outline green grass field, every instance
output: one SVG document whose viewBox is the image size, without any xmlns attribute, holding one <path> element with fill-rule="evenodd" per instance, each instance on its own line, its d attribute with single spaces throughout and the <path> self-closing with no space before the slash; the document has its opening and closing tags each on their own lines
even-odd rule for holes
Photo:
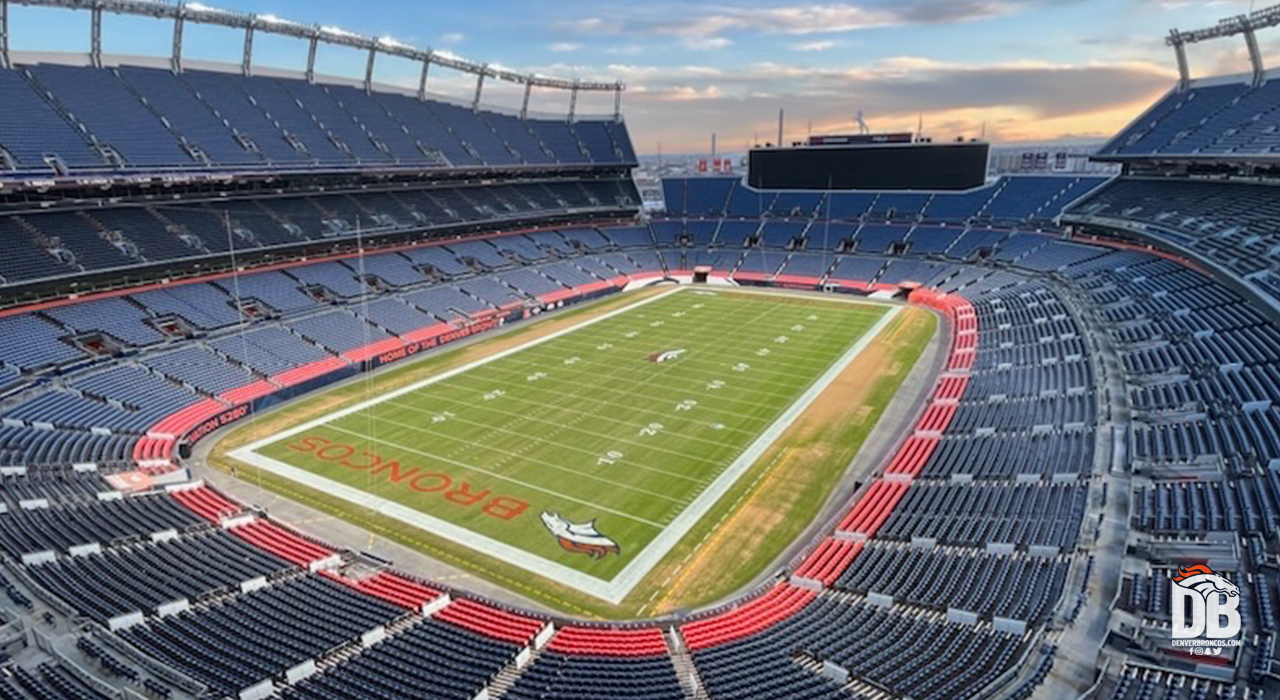
<svg viewBox="0 0 1280 700">
<path fill-rule="evenodd" d="M 688 531 L 715 490 L 735 463 L 750 468 L 748 449 L 822 377 L 884 317 L 890 307 L 788 296 L 682 290 L 635 306 L 552 337 L 375 398 L 244 448 L 233 456 L 284 465 L 382 499 L 461 530 L 455 539 L 517 566 L 536 558 L 605 582 L 616 578 L 667 530 Z M 566 521 L 578 525 L 594 522 L 595 529 L 555 530 Z"/>
</svg>

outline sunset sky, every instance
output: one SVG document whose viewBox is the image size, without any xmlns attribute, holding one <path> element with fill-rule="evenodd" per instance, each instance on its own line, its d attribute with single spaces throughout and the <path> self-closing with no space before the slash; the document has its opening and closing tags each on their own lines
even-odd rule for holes
<svg viewBox="0 0 1280 700">
<path fill-rule="evenodd" d="M 1251 9 L 1249 0 L 867 0 L 850 3 L 797 4 L 745 1 L 723 3 L 511 0 L 467 2 L 407 2 L 403 0 L 210 0 L 207 5 L 328 25 L 454 53 L 473 60 L 564 77 L 620 79 L 629 85 L 622 104 L 638 151 L 704 152 L 716 131 L 722 150 L 739 150 L 755 137 L 772 141 L 779 107 L 788 111 L 788 140 L 819 132 L 848 131 L 859 109 L 874 130 L 913 130 L 922 114 L 926 132 L 938 139 L 978 135 L 985 122 L 988 139 L 998 142 L 1101 138 L 1114 133 L 1174 83 L 1174 59 L 1162 41 L 1170 27 L 1196 28 Z M 86 51 L 89 13 L 11 7 L 11 48 L 16 51 Z M 169 51 L 170 26 L 154 20 L 107 17 L 104 47 L 110 53 L 164 55 Z M 1195 75 L 1238 73 L 1248 68 L 1243 41 L 1225 40 L 1192 48 L 1191 59 Z M 242 37 L 231 30 L 187 27 L 187 57 L 239 62 Z M 302 41 L 259 36 L 254 45 L 260 65 L 302 67 L 308 46 Z M 322 48 L 319 71 L 349 77 L 363 76 L 365 57 L 352 49 Z M 416 86 L 418 68 L 406 61 L 383 59 L 376 72 L 377 80 Z M 437 70 L 430 89 L 454 97 L 470 97 L 474 78 Z M 486 102 L 518 108 L 521 88 L 496 85 L 486 90 Z M 564 113 L 568 95 L 546 90 L 535 96 L 535 109 Z M 1280 63 L 1280 29 L 1259 35 L 1265 54 Z M 582 99 L 582 111 L 611 111 L 612 96 Z"/>
</svg>

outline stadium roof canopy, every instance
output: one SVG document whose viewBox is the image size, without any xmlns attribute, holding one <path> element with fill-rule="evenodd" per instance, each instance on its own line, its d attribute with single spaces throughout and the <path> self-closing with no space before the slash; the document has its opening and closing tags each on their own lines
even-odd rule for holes
<svg viewBox="0 0 1280 700">
<path fill-rule="evenodd" d="M 101 65 L 102 47 L 102 16 L 104 12 L 173 20 L 172 69 L 182 71 L 183 29 L 187 21 L 244 30 L 244 48 L 241 69 L 247 75 L 252 72 L 253 41 L 255 33 L 260 32 L 290 36 L 310 42 L 306 72 L 307 80 L 314 80 L 317 48 L 322 43 L 349 47 L 368 52 L 365 80 L 367 89 L 372 85 L 374 64 L 379 53 L 399 57 L 422 63 L 418 95 L 425 97 L 429 70 L 432 65 L 476 75 L 475 104 L 479 104 L 484 82 L 488 78 L 524 85 L 526 109 L 530 90 L 536 87 L 571 91 L 573 103 L 580 91 L 614 92 L 616 113 L 620 108 L 620 97 L 626 86 L 621 82 L 571 80 L 518 71 L 495 64 L 472 62 L 448 51 L 418 48 L 389 37 L 370 37 L 338 27 L 307 24 L 267 14 L 250 14 L 214 8 L 199 2 L 170 2 L 166 0 L 0 0 L 0 67 L 9 67 L 8 6 L 12 4 L 74 10 L 86 10 L 92 13 L 90 60 L 95 65 Z"/>
</svg>

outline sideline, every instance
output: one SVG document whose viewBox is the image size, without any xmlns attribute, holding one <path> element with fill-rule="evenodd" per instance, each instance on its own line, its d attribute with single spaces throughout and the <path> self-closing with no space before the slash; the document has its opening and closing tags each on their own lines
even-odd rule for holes
<svg viewBox="0 0 1280 700">
<path fill-rule="evenodd" d="M 784 412 L 623 569 L 610 580 L 603 580 L 412 508 L 259 454 L 259 449 L 346 416 L 546 342 L 689 289 L 682 286 L 528 342 L 409 385 L 228 452 L 229 457 L 453 541 L 614 605 L 621 603 L 642 580 L 813 403 L 833 383 L 846 367 L 883 332 L 904 307 L 850 299 L 822 299 L 827 302 L 883 307 L 886 312 Z M 728 292 L 813 299 L 810 295 L 736 290 Z"/>
</svg>

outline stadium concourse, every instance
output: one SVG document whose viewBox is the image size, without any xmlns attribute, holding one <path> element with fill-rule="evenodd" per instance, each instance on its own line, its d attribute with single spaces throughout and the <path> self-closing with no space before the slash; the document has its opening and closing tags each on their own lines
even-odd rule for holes
<svg viewBox="0 0 1280 700">
<path fill-rule="evenodd" d="M 1275 184 L 1184 176 L 1206 157 L 1268 168 L 1280 119 L 1280 93 L 1252 77 L 1181 86 L 1102 150 L 1138 173 L 1110 180 L 1077 176 L 1006 177 L 964 193 L 756 191 L 734 178 L 667 179 L 663 215 L 644 218 L 629 173 L 637 159 L 621 116 L 542 118 L 302 75 L 246 77 L 236 68 L 176 70 L 98 56 L 93 66 L 16 59 L 0 73 L 0 553 L 3 557 L 0 696 L 9 700 L 89 700 L 139 697 L 340 700 L 415 697 L 545 699 L 914 698 L 1260 699 L 1277 697 L 1277 534 L 1280 530 L 1280 267 Z M 572 619 L 488 599 L 325 541 L 215 489 L 185 462 L 191 446 L 227 425 L 353 376 L 540 313 L 664 280 L 686 282 L 707 271 L 715 284 L 892 298 L 935 311 L 947 323 L 945 364 L 917 417 L 834 518 L 778 573 L 748 593 L 701 611 L 618 624 Z M 1207 564 L 1238 587 L 1245 643 L 1214 656 L 1194 656 L 1169 642 L 1171 579 L 1190 563 Z"/>
</svg>

